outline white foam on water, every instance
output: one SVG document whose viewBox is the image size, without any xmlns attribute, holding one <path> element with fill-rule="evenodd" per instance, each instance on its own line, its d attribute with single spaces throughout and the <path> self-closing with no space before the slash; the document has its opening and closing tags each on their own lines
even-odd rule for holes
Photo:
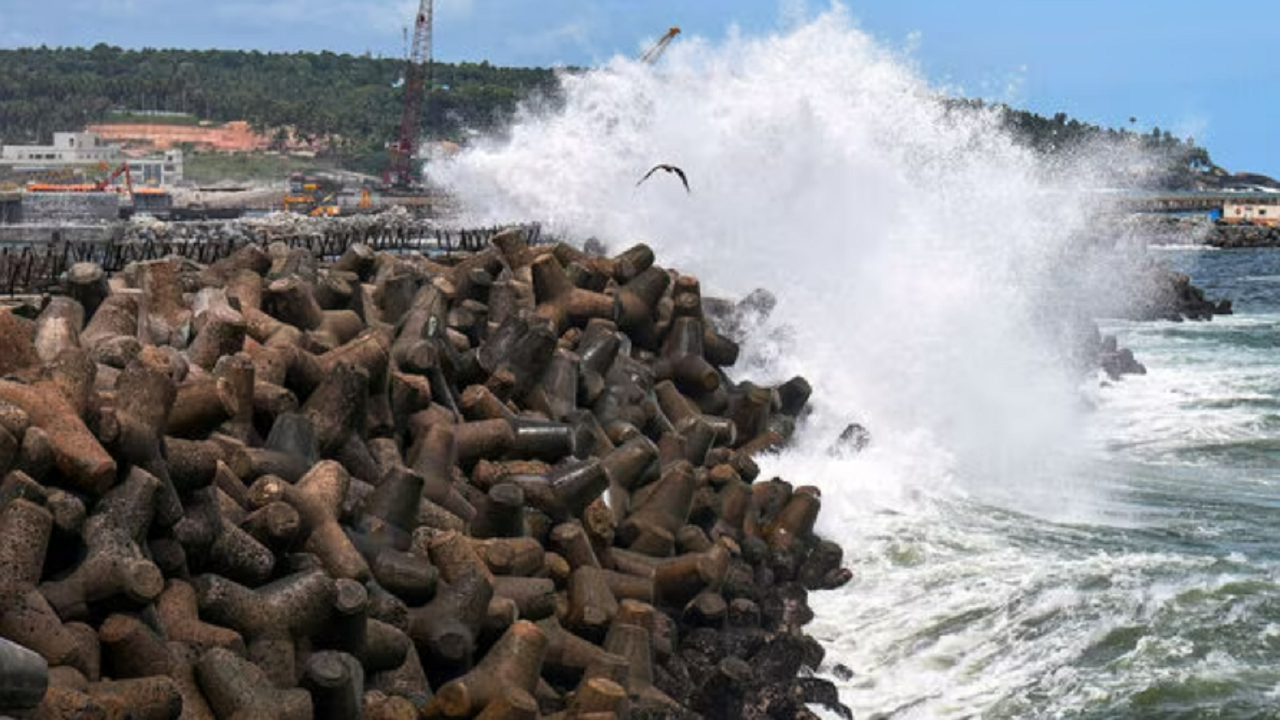
<svg viewBox="0 0 1280 720">
<path fill-rule="evenodd" d="M 1158 358 L 1145 375 L 1126 377 L 1123 383 L 1107 384 L 1096 391 L 1094 399 L 1106 409 L 1089 428 L 1095 441 L 1127 456 L 1154 463 L 1214 464 L 1213 447 L 1275 438 L 1280 427 L 1280 403 L 1275 399 L 1280 385 L 1275 372 L 1274 348 L 1269 342 L 1253 346 L 1211 341 L 1214 336 L 1227 335 L 1258 341 L 1275 332 L 1280 316 L 1254 314 L 1221 316 L 1208 323 L 1141 323 L 1110 321 L 1104 326 L 1139 357 Z M 1185 450 L 1197 446 L 1207 451 L 1199 456 Z"/>
<path fill-rule="evenodd" d="M 1043 474 L 1044 446 L 1059 446 L 1076 428 L 1074 379 L 1060 361 L 1060 348 L 1034 331 L 1038 313 L 1053 312 L 1065 279 L 1055 267 L 1069 252 L 1089 220 L 1087 196 L 1059 179 L 1050 184 L 1040 162 L 1002 133 L 995 112 L 950 111 L 904 59 L 876 44 L 838 7 L 784 34 L 760 38 L 733 37 L 722 45 L 682 40 L 656 69 L 619 58 L 600 70 L 566 77 L 564 107 L 525 115 L 504 138 L 479 144 L 433 174 L 459 194 L 475 220 L 539 218 L 577 237 L 598 236 L 616 250 L 641 240 L 654 246 L 663 264 L 702 276 L 706 290 L 742 294 L 760 285 L 780 295 L 776 317 L 792 334 L 771 369 L 776 377 L 803 372 L 819 390 L 811 436 L 831 438 L 849 419 L 862 418 L 879 438 L 924 431 L 934 435 L 969 482 L 1000 482 L 1011 473 Z M 661 171 L 637 187 L 644 172 L 659 161 L 677 164 L 688 174 L 692 193 Z"/>
<path fill-rule="evenodd" d="M 1149 555 L 1098 560 L 1011 538 L 1047 520 L 1095 520 L 1098 490 L 1075 464 L 1084 435 L 1078 384 L 1050 318 L 1076 311 L 1079 299 L 1115 283 L 1119 263 L 1079 248 L 1094 216 L 1088 162 L 1050 168 L 1007 137 L 995 112 L 949 109 L 906 59 L 861 32 L 844 8 L 837 7 L 776 35 L 756 38 L 733 34 L 720 45 L 683 37 L 655 68 L 620 58 L 597 70 L 564 77 L 562 105 L 527 109 L 503 137 L 479 142 L 430 174 L 455 192 L 473 222 L 540 219 L 573 239 L 597 237 L 616 252 L 640 240 L 653 246 L 662 265 L 699 275 L 706 294 L 742 295 L 759 286 L 777 293 L 777 309 L 746 341 L 743 375 L 772 382 L 803 373 L 815 387 L 812 413 L 789 450 L 761 460 L 765 472 L 823 489 L 820 531 L 842 543 L 856 580 L 843 591 L 815 594 L 815 631 L 856 675 L 841 690 L 858 715 L 902 708 L 904 717 L 969 717 L 1043 682 L 1073 703 L 1069 665 L 1099 630 L 1139 616 L 1141 598 L 1117 589 L 1099 611 L 1071 589 L 1080 575 L 1168 565 L 1177 560 Z M 851 420 L 869 427 L 871 448 L 854 458 L 827 453 L 832 441 Z M 692 192 L 661 170 L 638 187 L 642 174 L 657 163 L 672 163 L 686 171 Z M 992 504 L 1031 514 L 991 517 Z"/>
</svg>

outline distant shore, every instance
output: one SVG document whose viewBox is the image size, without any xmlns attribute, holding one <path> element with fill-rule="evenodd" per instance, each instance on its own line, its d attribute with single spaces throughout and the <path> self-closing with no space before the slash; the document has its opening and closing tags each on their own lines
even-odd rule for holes
<svg viewBox="0 0 1280 720">
<path fill-rule="evenodd" d="M 1124 229 L 1141 235 L 1151 245 L 1205 245 L 1218 248 L 1251 248 L 1280 247 L 1280 226 L 1273 226 L 1250 224 L 1228 224 L 1202 217 L 1187 217 L 1147 214 L 1134 214 L 1124 218 L 1121 225 Z"/>
</svg>

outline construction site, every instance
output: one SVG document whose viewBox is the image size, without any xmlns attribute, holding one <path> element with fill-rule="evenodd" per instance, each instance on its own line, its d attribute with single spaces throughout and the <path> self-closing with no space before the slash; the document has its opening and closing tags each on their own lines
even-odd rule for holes
<svg viewBox="0 0 1280 720">
<path fill-rule="evenodd" d="M 173 118 L 130 124 L 91 124 L 79 131 L 55 132 L 50 145 L 0 145 L 0 243 L 17 244 L 64 241 L 102 242 L 122 233 L 115 225 L 138 216 L 168 222 L 227 220 L 281 213 L 323 218 L 375 214 L 394 208 L 400 217 L 437 220 L 448 213 L 447 199 L 424 178 L 422 124 L 425 89 L 431 72 L 433 2 L 422 0 L 415 18 L 404 70 L 403 104 L 396 137 L 387 141 L 387 162 L 381 178 L 344 171 L 292 172 L 271 182 L 240 182 L 220 178 L 208 183 L 184 179 L 184 147 L 227 154 L 264 153 L 269 140 L 242 120 L 209 127 L 165 124 Z"/>
<path fill-rule="evenodd" d="M 339 254 L 354 242 L 395 252 L 418 251 L 439 255 L 482 248 L 493 228 L 463 228 L 454 221 L 450 197 L 427 178 L 428 161 L 459 150 L 457 144 L 423 137 L 423 122 L 427 91 L 432 85 L 433 0 L 421 0 L 411 26 L 406 28 L 400 113 L 394 137 L 386 142 L 385 167 L 379 177 L 341 170 L 295 171 L 274 180 L 251 182 L 229 178 L 191 178 L 192 160 L 202 152 L 244 158 L 315 146 L 294 140 L 292 131 L 280 131 L 283 147 L 245 122 L 174 124 L 193 120 L 182 113 L 162 111 L 134 112 L 135 122 L 90 124 L 78 131 L 54 132 L 51 145 L 0 145 L 0 295 L 17 296 L 55 292 L 71 264 L 91 260 L 114 272 L 127 264 L 175 255 L 200 262 L 213 262 L 249 244 L 275 242 L 325 255 Z M 641 63 L 655 63 L 681 30 L 673 26 L 637 58 Z M 548 241 L 537 224 L 523 224 L 531 241 Z"/>
</svg>

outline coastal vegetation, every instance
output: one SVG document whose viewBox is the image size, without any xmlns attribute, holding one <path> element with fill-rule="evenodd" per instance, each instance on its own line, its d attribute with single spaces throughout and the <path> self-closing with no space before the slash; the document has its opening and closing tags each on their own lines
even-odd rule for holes
<svg viewBox="0 0 1280 720">
<path fill-rule="evenodd" d="M 376 173 L 386 161 L 385 144 L 396 135 L 402 104 L 404 62 L 400 59 L 320 52 L 274 53 L 229 50 L 129 49 L 102 44 L 89 48 L 24 48 L 0 50 L 0 140 L 9 144 L 46 142 L 54 131 L 77 129 L 93 122 L 130 120 L 179 124 L 247 119 L 257 130 L 275 135 L 287 126 L 298 136 L 316 138 L 324 161 L 349 169 Z M 464 143 L 470 134 L 492 130 L 509 120 L 521 100 L 533 95 L 555 98 L 557 87 L 555 69 L 497 67 L 487 62 L 433 63 L 423 122 L 426 137 Z M 1101 127 L 1058 113 L 1051 117 L 1012 108 L 1003 108 L 1006 125 L 1021 142 L 1046 156 L 1067 155 L 1097 143 L 1123 141 L 1149 152 L 1162 166 L 1142 178 L 1168 188 L 1190 187 L 1198 176 L 1215 169 L 1206 149 L 1157 127 L 1148 132 Z M 981 107 L 982 100 L 949 100 L 953 107 Z"/>
<path fill-rule="evenodd" d="M 1100 146 L 1111 147 L 1130 146 L 1140 151 L 1145 157 L 1154 159 L 1156 164 L 1134 181 L 1169 189 L 1192 189 L 1199 178 L 1219 170 L 1204 147 L 1196 145 L 1193 138 L 1179 138 L 1157 126 L 1148 131 L 1109 128 L 1080 121 L 1061 111 L 1050 117 L 1001 105 L 1005 124 L 1019 141 L 1046 156 L 1070 155 Z M 964 100 L 956 103 L 981 106 L 981 101 Z"/>
<path fill-rule="evenodd" d="M 0 50 L 0 139 L 9 144 L 47 142 L 53 133 L 133 114 L 139 121 L 157 122 L 156 111 L 180 113 L 215 122 L 246 119 L 259 131 L 272 132 L 287 125 L 298 135 L 324 139 L 325 152 L 339 165 L 373 172 L 386 160 L 385 143 L 394 137 L 401 113 L 404 61 L 333 53 L 266 53 L 255 51 L 157 49 L 132 50 L 101 44 L 91 48 L 27 48 Z M 501 124 L 513 111 L 520 98 L 555 88 L 554 71 L 541 68 L 504 68 L 484 63 L 433 63 L 423 122 L 428 137 L 457 141 L 473 130 L 484 131 Z M 180 122 L 173 115 L 161 122 Z"/>
<path fill-rule="evenodd" d="M 297 173 L 309 174 L 331 169 L 332 164 L 319 159 L 275 153 L 221 153 L 205 152 L 188 155 L 184 167 L 184 178 L 198 185 L 212 185 L 222 181 L 238 181 L 247 182 L 265 178 L 278 179 Z"/>
</svg>

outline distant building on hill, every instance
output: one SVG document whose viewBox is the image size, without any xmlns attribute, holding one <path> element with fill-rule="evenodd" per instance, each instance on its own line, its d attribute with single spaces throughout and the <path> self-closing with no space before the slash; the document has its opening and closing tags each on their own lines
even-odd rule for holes
<svg viewBox="0 0 1280 720">
<path fill-rule="evenodd" d="M 155 186 L 172 185 L 182 181 L 184 170 L 183 152 L 179 149 L 169 149 L 159 154 L 129 158 L 121 145 L 104 143 L 102 136 L 95 132 L 54 132 L 53 145 L 0 145 L 0 164 L 38 180 L 64 181 L 77 175 L 86 176 L 120 167 L 125 161 L 129 164 L 132 181 L 139 185 Z M 56 172 L 59 177 L 47 177 L 51 171 Z"/>
<path fill-rule="evenodd" d="M 55 167 L 71 165 L 82 165 L 104 162 L 111 164 L 118 162 L 122 156 L 121 146 L 112 144 L 104 144 L 98 134 L 91 132 L 55 132 L 52 145 L 8 145 L 0 146 L 0 164 L 18 167 Z"/>
</svg>

